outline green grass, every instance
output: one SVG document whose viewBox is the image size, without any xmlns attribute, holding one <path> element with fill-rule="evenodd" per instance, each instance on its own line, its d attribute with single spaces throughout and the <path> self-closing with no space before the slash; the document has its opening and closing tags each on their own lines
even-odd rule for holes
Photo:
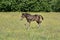
<svg viewBox="0 0 60 40">
<path fill-rule="evenodd" d="M 33 15 L 36 14 L 41 14 L 44 18 L 44 19 L 39 29 L 37 26 L 37 23 L 36 22 L 32 22 L 30 25 L 30 29 L 28 30 L 26 30 L 26 28 L 24 24 L 26 23 L 26 20 L 25 19 L 21 21 L 20 19 L 21 13 L 19 12 L 0 12 L 0 40 L 60 40 L 60 14 L 58 13 L 53 12 L 55 13 L 50 12 L 52 13 L 48 13 L 40 12 L 42 13 L 36 12 L 38 13 L 31 12 L 29 13 Z"/>
</svg>

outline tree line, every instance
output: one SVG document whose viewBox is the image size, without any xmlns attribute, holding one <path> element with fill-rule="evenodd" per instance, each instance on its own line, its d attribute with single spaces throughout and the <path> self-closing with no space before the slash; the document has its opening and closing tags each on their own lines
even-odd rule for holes
<svg viewBox="0 0 60 40">
<path fill-rule="evenodd" d="M 26 12 L 60 12 L 60 0 L 0 0 L 0 12 L 13 12 L 17 11 Z"/>
</svg>

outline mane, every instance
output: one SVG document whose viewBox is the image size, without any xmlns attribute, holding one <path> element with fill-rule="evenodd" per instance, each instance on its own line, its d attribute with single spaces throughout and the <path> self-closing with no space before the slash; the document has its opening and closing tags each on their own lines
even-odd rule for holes
<svg viewBox="0 0 60 40">
<path fill-rule="evenodd" d="M 22 15 L 32 15 L 27 13 L 26 13 L 22 13 Z"/>
<path fill-rule="evenodd" d="M 31 15 L 32 14 L 24 13 L 27 15 Z"/>
</svg>

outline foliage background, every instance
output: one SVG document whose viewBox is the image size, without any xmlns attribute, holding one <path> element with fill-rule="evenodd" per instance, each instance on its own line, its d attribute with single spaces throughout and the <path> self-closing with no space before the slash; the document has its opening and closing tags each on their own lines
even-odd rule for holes
<svg viewBox="0 0 60 40">
<path fill-rule="evenodd" d="M 47 12 L 60 12 L 60 0 L 0 0 L 0 12 L 3 11 L 1 12 L 5 11 L 5 12 L 9 11 L 9 12 L 13 11 L 17 11 L 28 12 L 26 11 L 31 12 L 42 12 L 40 11 Z"/>
</svg>

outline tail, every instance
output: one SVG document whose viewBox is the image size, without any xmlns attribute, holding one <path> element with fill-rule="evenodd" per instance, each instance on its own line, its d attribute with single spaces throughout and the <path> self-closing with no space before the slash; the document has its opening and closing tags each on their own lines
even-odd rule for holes
<svg viewBox="0 0 60 40">
<path fill-rule="evenodd" d="M 40 15 L 42 19 L 43 20 L 44 20 L 43 16 Z"/>
</svg>

